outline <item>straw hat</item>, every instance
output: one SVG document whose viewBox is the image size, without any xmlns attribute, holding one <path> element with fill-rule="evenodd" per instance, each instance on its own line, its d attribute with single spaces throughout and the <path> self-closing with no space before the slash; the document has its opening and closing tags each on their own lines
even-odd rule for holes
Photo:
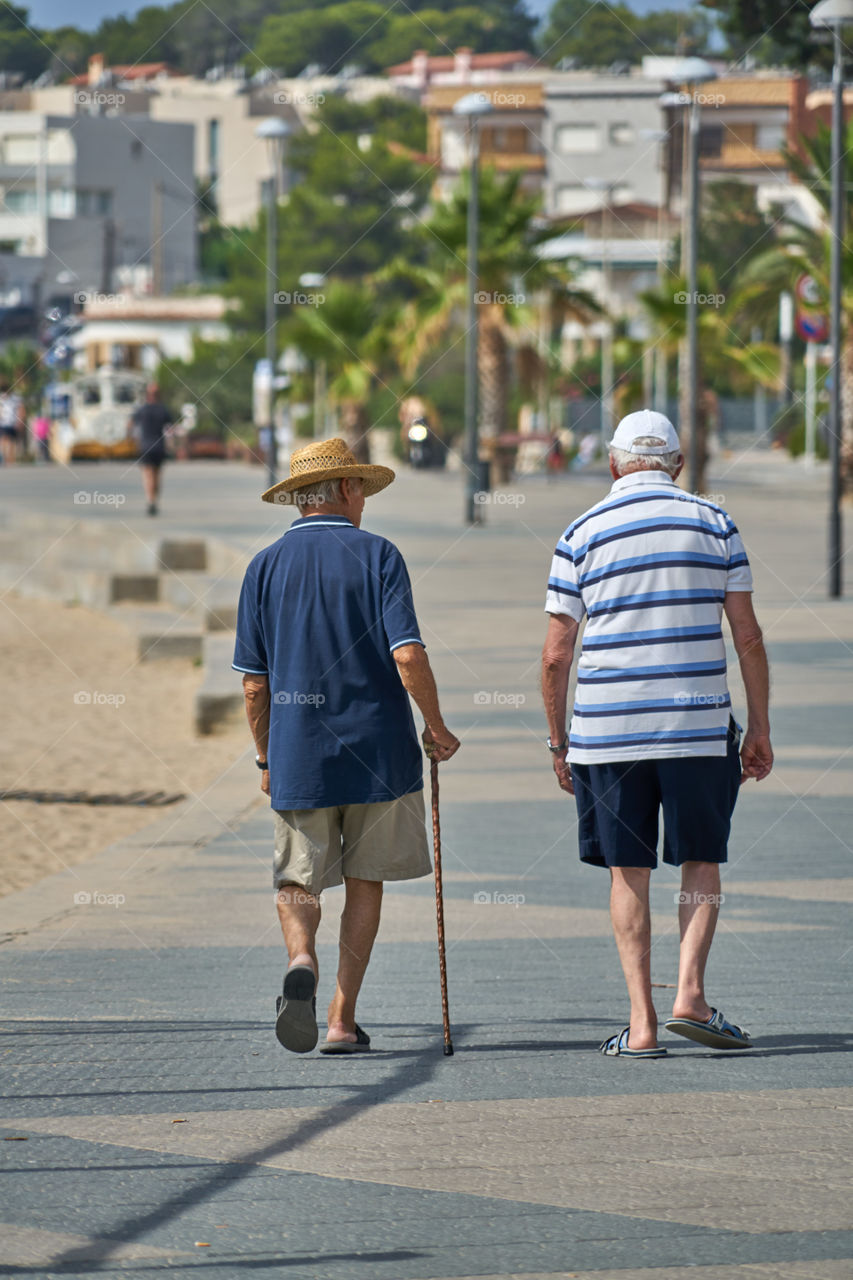
<svg viewBox="0 0 853 1280">
<path fill-rule="evenodd" d="M 290 460 L 290 476 L 267 490 L 261 496 L 265 502 L 288 504 L 294 502 L 294 491 L 329 479 L 355 478 L 362 480 L 364 497 L 371 496 L 379 492 L 394 480 L 396 472 L 384 466 L 358 463 L 343 439 L 335 438 L 329 440 L 313 442 L 294 452 Z"/>
</svg>

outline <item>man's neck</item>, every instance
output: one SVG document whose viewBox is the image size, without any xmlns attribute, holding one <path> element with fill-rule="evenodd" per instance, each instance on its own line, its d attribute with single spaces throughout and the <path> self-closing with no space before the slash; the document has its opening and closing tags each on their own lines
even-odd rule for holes
<svg viewBox="0 0 853 1280">
<path fill-rule="evenodd" d="M 340 504 L 323 504 L 321 505 L 313 506 L 307 510 L 300 510 L 300 516 L 304 518 L 309 518 L 317 516 L 339 516 L 347 519 L 351 518 L 347 510 Z"/>
</svg>

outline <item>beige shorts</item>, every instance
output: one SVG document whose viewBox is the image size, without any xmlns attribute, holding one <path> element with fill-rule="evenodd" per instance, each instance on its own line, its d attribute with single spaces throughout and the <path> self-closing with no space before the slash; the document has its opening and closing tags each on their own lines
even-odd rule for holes
<svg viewBox="0 0 853 1280">
<path fill-rule="evenodd" d="M 375 881 L 412 879 L 430 874 L 432 869 L 426 837 L 423 791 L 419 790 L 391 801 L 301 810 L 275 811 L 274 889 L 286 883 L 297 884 L 315 896 L 325 889 L 342 884 L 344 876 Z"/>
</svg>

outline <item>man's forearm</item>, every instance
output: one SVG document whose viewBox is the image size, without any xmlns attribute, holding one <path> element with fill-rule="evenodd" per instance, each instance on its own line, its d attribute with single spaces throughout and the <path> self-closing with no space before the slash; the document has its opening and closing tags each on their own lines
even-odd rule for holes
<svg viewBox="0 0 853 1280">
<path fill-rule="evenodd" d="M 566 735 L 566 710 L 569 681 L 569 669 L 555 666 L 549 668 L 543 660 L 542 681 L 542 688 L 544 705 L 551 741 L 556 744 L 562 742 Z"/>
<path fill-rule="evenodd" d="M 245 703 L 248 721 L 255 744 L 257 755 L 263 760 L 267 759 L 270 716 L 270 687 L 267 679 L 255 677 L 251 679 L 246 677 L 243 682 Z"/>
<path fill-rule="evenodd" d="M 405 645 L 394 651 L 394 655 L 403 686 L 413 699 L 418 707 L 430 732 L 441 731 L 445 728 L 439 705 L 439 700 L 436 684 L 426 652 L 420 645 Z"/>
<path fill-rule="evenodd" d="M 747 719 L 748 727 L 758 734 L 769 734 L 769 666 L 763 641 L 759 639 L 749 644 L 739 656 L 739 663 L 745 691 L 747 706 Z"/>
<path fill-rule="evenodd" d="M 544 706 L 551 741 L 556 744 L 562 742 L 566 735 L 566 713 L 570 675 L 574 654 L 577 625 L 574 621 L 551 617 L 542 654 L 541 682 Z"/>
</svg>

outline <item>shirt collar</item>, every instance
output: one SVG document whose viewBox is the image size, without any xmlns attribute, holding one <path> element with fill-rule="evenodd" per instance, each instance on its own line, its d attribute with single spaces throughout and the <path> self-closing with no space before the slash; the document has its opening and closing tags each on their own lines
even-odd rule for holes
<svg viewBox="0 0 853 1280">
<path fill-rule="evenodd" d="M 286 532 L 310 526 L 323 527 L 334 526 L 355 527 L 349 519 L 345 517 L 337 515 L 330 515 L 326 516 L 311 516 L 298 518 L 294 521 Z"/>
<path fill-rule="evenodd" d="M 675 487 L 675 481 L 668 473 L 660 470 L 646 470 L 642 471 L 631 472 L 614 481 L 610 492 L 617 494 L 627 489 L 645 486 L 658 486 Z"/>
</svg>

